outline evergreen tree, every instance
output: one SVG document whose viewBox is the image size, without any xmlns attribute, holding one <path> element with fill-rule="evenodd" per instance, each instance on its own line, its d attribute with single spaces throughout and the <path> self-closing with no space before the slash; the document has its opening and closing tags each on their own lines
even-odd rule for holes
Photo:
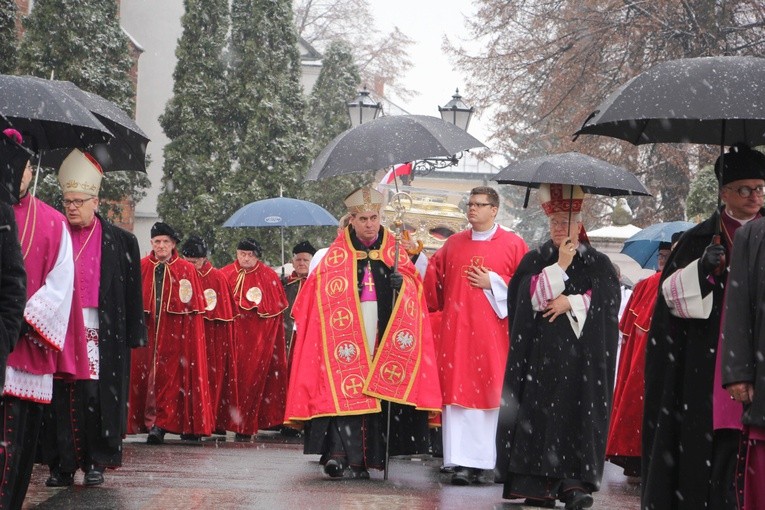
<svg viewBox="0 0 765 510">
<path fill-rule="evenodd" d="M 112 101 L 132 115 L 133 111 L 134 94 L 129 74 L 132 63 L 129 55 L 128 38 L 119 25 L 117 0 L 36 0 L 31 14 L 24 20 L 25 34 L 19 47 L 18 73 L 70 81 L 84 90 L 97 94 Z M 110 172 L 104 177 L 101 193 L 106 209 L 119 213 L 120 207 L 114 202 L 109 207 L 109 201 L 119 201 L 128 196 L 135 202 L 145 195 L 144 189 L 149 185 L 147 175 L 136 172 Z M 58 191 L 54 170 L 49 170 L 42 186 L 38 187 L 38 196 L 54 204 Z"/>
<path fill-rule="evenodd" d="M 17 10 L 16 0 L 0 0 L 0 74 L 11 74 L 14 70 L 16 66 L 17 37 L 16 32 L 16 24 Z"/>
<path fill-rule="evenodd" d="M 205 239 L 215 258 L 226 251 L 220 247 L 220 226 L 234 209 L 226 205 L 232 200 L 223 193 L 221 183 L 231 171 L 231 130 L 227 121 L 226 100 L 227 94 L 226 67 L 223 57 L 229 24 L 228 0 L 185 0 L 185 13 L 182 19 L 183 32 L 176 50 L 177 62 L 174 74 L 174 95 L 159 120 L 170 141 L 164 148 L 163 190 L 159 197 L 158 212 L 161 218 L 185 235 L 196 234 Z"/>
<path fill-rule="evenodd" d="M 231 0 L 231 18 L 230 119 L 235 131 L 235 166 L 224 184 L 224 191 L 227 195 L 226 206 L 234 210 L 252 201 L 281 196 L 296 196 L 308 167 L 310 147 L 305 122 L 305 103 L 300 82 L 301 68 L 296 34 L 292 17 L 291 2 L 286 0 Z M 264 257 L 272 262 L 276 261 L 281 249 L 278 229 L 261 229 L 256 232 L 230 232 L 228 241 L 232 254 L 237 239 L 246 234 L 253 234 L 264 247 Z M 289 243 L 294 233 L 285 231 Z"/>
<path fill-rule="evenodd" d="M 311 158 L 315 158 L 331 140 L 351 126 L 346 103 L 356 95 L 359 82 L 359 73 L 353 59 L 352 48 L 345 42 L 335 41 L 329 45 L 322 61 L 322 68 L 309 98 L 307 120 L 312 145 Z M 365 172 L 336 177 L 326 180 L 305 183 L 302 197 L 322 206 L 338 218 L 346 212 L 342 199 L 356 188 L 372 180 L 374 172 Z M 325 241 L 327 236 L 334 238 L 334 232 L 318 231 L 313 234 Z"/>
<path fill-rule="evenodd" d="M 699 170 L 691 183 L 688 197 L 686 203 L 686 214 L 690 221 L 695 221 L 698 217 L 702 220 L 708 217 L 714 212 L 718 205 L 718 182 L 714 172 L 714 165 L 706 165 Z"/>
</svg>

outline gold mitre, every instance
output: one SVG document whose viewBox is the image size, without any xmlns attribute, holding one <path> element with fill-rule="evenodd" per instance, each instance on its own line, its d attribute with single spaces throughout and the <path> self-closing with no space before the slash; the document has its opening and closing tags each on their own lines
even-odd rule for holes
<svg viewBox="0 0 765 510">
<path fill-rule="evenodd" d="M 349 213 L 374 212 L 379 211 L 383 203 L 383 194 L 370 186 L 365 186 L 354 191 L 344 198 L 344 203 Z"/>
<path fill-rule="evenodd" d="M 84 153 L 78 149 L 74 149 L 64 160 L 61 165 L 58 174 L 58 179 L 63 193 L 70 192 L 79 192 L 95 196 L 98 195 L 103 174 L 101 167 L 94 157 L 87 153 Z"/>
</svg>

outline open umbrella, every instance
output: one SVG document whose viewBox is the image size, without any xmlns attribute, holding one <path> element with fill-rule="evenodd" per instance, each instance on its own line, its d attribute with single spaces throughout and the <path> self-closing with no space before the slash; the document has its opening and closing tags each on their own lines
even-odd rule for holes
<svg viewBox="0 0 765 510">
<path fill-rule="evenodd" d="M 501 184 L 512 184 L 527 187 L 524 209 L 528 204 L 530 188 L 538 188 L 541 183 L 579 185 L 585 193 L 609 196 L 632 195 L 651 196 L 648 191 L 635 175 L 623 168 L 593 157 L 575 152 L 569 152 L 532 158 L 512 163 L 501 170 L 493 179 Z"/>
<path fill-rule="evenodd" d="M 695 226 L 695 223 L 683 221 L 658 223 L 645 228 L 640 231 L 626 240 L 622 249 L 621 253 L 628 255 L 646 269 L 658 269 L 658 256 L 659 246 L 661 242 L 670 242 L 673 234 L 679 232 L 687 230 Z"/>
<path fill-rule="evenodd" d="M 435 117 L 418 115 L 397 115 L 383 117 L 367 122 L 343 132 L 330 142 L 315 159 L 307 175 L 306 180 L 316 180 L 351 173 L 382 169 L 389 166 L 421 159 L 437 157 L 450 157 L 462 151 L 484 145 L 461 128 Z"/>
<path fill-rule="evenodd" d="M 650 143 L 687 143 L 731 145 L 737 142 L 745 142 L 751 146 L 765 144 L 765 58 L 751 57 L 721 56 L 671 60 L 657 65 L 633 78 L 614 92 L 593 111 L 576 134 L 591 134 L 608 136 L 625 140 L 636 145 Z"/>
<path fill-rule="evenodd" d="M 25 137 L 32 135 L 37 150 L 46 150 L 60 148 L 85 148 L 95 144 L 108 142 L 114 135 L 83 105 L 64 90 L 55 86 L 51 81 L 29 76 L 20 76 L 0 75 L 0 113 L 2 120 L 0 128 L 12 127 L 20 131 Z"/>
<path fill-rule="evenodd" d="M 284 197 L 277 197 L 253 202 L 242 207 L 224 222 L 223 227 L 281 227 L 282 261 L 282 267 L 284 264 L 284 227 L 305 226 L 338 226 L 338 221 L 327 210 L 316 204 L 307 201 Z"/>
<path fill-rule="evenodd" d="M 104 171 L 130 170 L 146 172 L 146 148 L 150 139 L 131 117 L 115 103 L 99 95 L 82 90 L 72 82 L 49 80 L 51 85 L 64 91 L 83 105 L 92 113 L 107 127 L 114 137 L 106 143 L 97 144 L 89 148 L 89 152 L 95 157 Z M 43 154 L 42 161 L 43 166 L 58 167 L 68 154 L 68 150 L 47 151 Z"/>
</svg>

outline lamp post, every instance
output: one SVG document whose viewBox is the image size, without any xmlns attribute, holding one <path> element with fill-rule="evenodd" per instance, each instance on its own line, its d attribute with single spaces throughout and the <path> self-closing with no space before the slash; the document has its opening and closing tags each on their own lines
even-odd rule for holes
<svg viewBox="0 0 765 510">
<path fill-rule="evenodd" d="M 365 87 L 355 99 L 346 103 L 352 127 L 356 127 L 366 122 L 373 120 L 378 117 L 382 110 L 382 104 L 379 102 L 376 103 L 370 96 L 369 92 Z"/>
<path fill-rule="evenodd" d="M 455 125 L 466 131 L 467 131 L 470 121 L 476 108 L 467 106 L 463 101 L 458 89 L 456 89 L 455 93 L 450 101 L 443 107 L 438 107 L 442 120 Z"/>
</svg>

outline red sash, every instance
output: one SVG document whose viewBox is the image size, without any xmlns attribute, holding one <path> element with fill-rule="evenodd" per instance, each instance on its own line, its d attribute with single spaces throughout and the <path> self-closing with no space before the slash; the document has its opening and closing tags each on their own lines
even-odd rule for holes
<svg viewBox="0 0 765 510">
<path fill-rule="evenodd" d="M 367 253 L 353 248 L 347 229 L 343 242 L 333 244 L 317 268 L 316 298 L 320 312 L 320 331 L 324 354 L 324 364 L 328 378 L 336 412 L 340 414 L 358 414 L 380 411 L 379 398 L 404 404 L 415 405 L 409 398 L 420 368 L 423 330 L 422 286 L 416 284 L 416 270 L 403 249 L 399 250 L 399 271 L 404 277 L 404 282 L 399 292 L 387 327 L 373 358 L 368 351 L 357 288 L 358 283 L 355 260 L 366 258 Z M 395 258 L 395 240 L 384 230 L 381 249 L 369 251 L 369 258 L 382 261 L 387 267 L 393 267 Z"/>
</svg>

